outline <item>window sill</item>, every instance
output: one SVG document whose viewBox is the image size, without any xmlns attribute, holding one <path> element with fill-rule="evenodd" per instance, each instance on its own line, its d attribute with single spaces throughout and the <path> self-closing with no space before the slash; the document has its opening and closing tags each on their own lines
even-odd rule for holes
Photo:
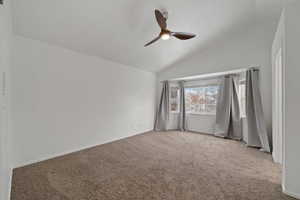
<svg viewBox="0 0 300 200">
<path fill-rule="evenodd" d="M 214 116 L 217 114 L 213 113 L 186 113 L 186 115 L 195 115 L 198 116 L 196 115 L 203 116 Z"/>
<path fill-rule="evenodd" d="M 216 114 L 210 113 L 186 113 L 186 115 L 190 115 L 203 116 L 216 116 Z M 170 112 L 171 115 L 178 115 L 181 113 L 179 112 Z M 246 119 L 246 116 L 241 116 L 241 119 Z"/>
<path fill-rule="evenodd" d="M 199 115 L 210 116 L 214 116 L 217 114 L 213 113 L 186 113 L 186 115 Z M 179 112 L 170 112 L 171 115 L 178 115 L 181 113 Z"/>
</svg>

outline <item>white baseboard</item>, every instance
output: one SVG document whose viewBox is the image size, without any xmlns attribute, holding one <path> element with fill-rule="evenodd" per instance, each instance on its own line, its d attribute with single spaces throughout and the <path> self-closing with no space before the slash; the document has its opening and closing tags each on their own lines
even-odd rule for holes
<svg viewBox="0 0 300 200">
<path fill-rule="evenodd" d="M 103 143 L 98 143 L 90 145 L 83 146 L 80 148 L 70 150 L 59 153 L 54 154 L 47 156 L 42 157 L 44 158 L 35 159 L 24 162 L 23 163 L 15 164 L 14 168 L 24 167 L 25 166 L 36 163 L 51 159 L 62 156 L 72 153 L 87 149 L 100 145 L 101 145 L 109 143 L 123 139 L 131 137 L 137 135 L 153 131 L 153 129 L 149 129 L 141 132 L 135 133 L 122 137 L 115 138 L 108 140 L 101 142 Z"/>
<path fill-rule="evenodd" d="M 293 197 L 297 199 L 300 199 L 300 194 L 296 193 L 286 190 L 286 189 L 283 185 L 282 190 L 283 188 L 283 193 L 289 196 Z"/>
</svg>

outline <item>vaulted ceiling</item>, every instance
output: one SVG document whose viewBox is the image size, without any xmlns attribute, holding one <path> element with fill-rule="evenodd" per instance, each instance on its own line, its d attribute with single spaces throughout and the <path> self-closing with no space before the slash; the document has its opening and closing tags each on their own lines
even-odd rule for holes
<svg viewBox="0 0 300 200">
<path fill-rule="evenodd" d="M 231 30 L 237 30 L 255 23 L 269 20 L 273 20 L 279 15 L 281 6 L 281 0 L 159 0 L 40 0 L 13 0 L 14 28 L 15 33 L 27 37 L 39 40 L 83 53 L 87 55 L 97 56 L 117 62 L 150 71 L 158 71 L 181 59 L 196 49 L 227 33 Z M 142 46 L 156 36 L 160 31 L 154 17 L 154 8 L 165 9 L 169 12 L 168 26 L 171 30 L 196 33 L 197 37 L 191 40 L 185 41 L 181 41 L 173 38 L 167 41 L 160 41 L 146 48 Z"/>
</svg>

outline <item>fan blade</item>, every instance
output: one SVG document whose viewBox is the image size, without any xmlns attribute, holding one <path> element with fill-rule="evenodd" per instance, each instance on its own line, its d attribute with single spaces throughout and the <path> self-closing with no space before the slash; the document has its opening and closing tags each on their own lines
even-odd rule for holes
<svg viewBox="0 0 300 200">
<path fill-rule="evenodd" d="M 160 11 L 156 9 L 155 12 L 156 19 L 161 29 L 165 29 L 167 28 L 166 19 Z"/>
<path fill-rule="evenodd" d="M 151 41 L 144 45 L 144 47 L 148 46 L 153 43 L 160 39 L 160 36 L 159 36 L 155 38 Z"/>
<path fill-rule="evenodd" d="M 173 36 L 181 40 L 187 40 L 195 37 L 196 35 L 191 33 L 177 32 L 172 32 L 172 36 Z"/>
</svg>

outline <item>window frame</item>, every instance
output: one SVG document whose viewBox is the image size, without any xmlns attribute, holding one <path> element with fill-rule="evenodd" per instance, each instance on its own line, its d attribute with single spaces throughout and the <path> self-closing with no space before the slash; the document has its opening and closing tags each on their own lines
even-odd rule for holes
<svg viewBox="0 0 300 200">
<path fill-rule="evenodd" d="M 219 90 L 219 85 L 217 83 L 213 83 L 211 84 L 199 85 L 187 86 L 183 89 L 201 88 L 214 87 L 217 87 Z M 200 112 L 186 112 L 186 114 L 191 115 L 199 115 L 214 116 L 216 115 L 216 113 L 204 112 L 198 113 Z M 200 104 L 203 105 L 213 105 L 217 106 L 217 103 L 216 101 L 216 104 Z M 206 94 L 206 90 L 205 88 L 205 92 Z M 217 99 L 215 100 L 217 101 Z M 186 95 L 186 92 L 185 93 Z"/>
<path fill-rule="evenodd" d="M 179 114 L 180 112 L 180 105 L 181 107 L 180 102 L 180 90 L 179 86 L 177 86 L 173 85 L 175 86 L 170 86 L 169 99 L 169 112 L 172 114 Z M 175 111 L 174 111 L 171 109 L 171 105 L 173 100 L 177 101 L 178 109 Z M 172 95 L 171 96 L 172 92 L 172 88 L 176 88 L 177 90 L 177 99 L 175 100 L 176 99 L 171 97 Z"/>
<path fill-rule="evenodd" d="M 181 105 L 180 104 L 180 87 L 177 85 L 172 85 L 171 87 L 170 85 L 169 100 L 170 100 L 169 105 L 169 110 L 170 114 L 179 114 Z M 244 78 L 240 80 L 238 80 L 238 96 L 241 113 L 240 111 L 240 117 L 242 118 L 246 118 L 246 105 L 244 105 L 244 109 L 242 106 L 242 101 L 243 95 L 240 91 L 240 87 L 241 85 L 245 85 L 245 89 L 244 93 L 247 93 L 246 92 L 246 81 Z M 206 90 L 207 87 L 220 87 L 220 85 L 216 83 L 212 83 L 210 84 L 204 84 L 185 86 L 184 89 L 203 88 Z M 176 88 L 177 90 L 177 97 L 176 101 L 177 101 L 178 108 L 176 111 L 172 111 L 171 108 L 172 101 L 176 100 L 174 99 L 176 98 L 171 98 L 171 93 L 173 88 Z M 196 112 L 186 112 L 186 114 L 191 115 L 202 115 L 215 116 L 216 114 L 217 113 L 205 112 L 200 112 L 202 113 Z M 200 104 L 206 106 L 213 105 L 217 106 L 217 98 L 216 100 L 216 104 Z M 246 98 L 245 94 L 244 95 L 245 97 L 243 98 Z"/>
</svg>

